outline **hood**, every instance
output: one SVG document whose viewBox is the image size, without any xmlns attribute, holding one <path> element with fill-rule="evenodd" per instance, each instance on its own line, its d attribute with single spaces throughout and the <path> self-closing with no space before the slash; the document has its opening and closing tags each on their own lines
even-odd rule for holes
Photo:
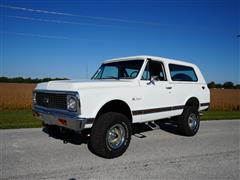
<svg viewBox="0 0 240 180">
<path fill-rule="evenodd" d="M 86 81 L 78 80 L 62 80 L 58 81 L 52 81 L 45 83 L 39 83 L 36 88 L 37 89 L 50 90 L 69 91 L 75 91 L 83 89 L 105 88 L 110 87 L 108 88 L 115 87 L 119 87 L 128 86 L 126 87 L 132 86 L 136 86 L 137 82 L 136 80 L 90 80 Z"/>
</svg>

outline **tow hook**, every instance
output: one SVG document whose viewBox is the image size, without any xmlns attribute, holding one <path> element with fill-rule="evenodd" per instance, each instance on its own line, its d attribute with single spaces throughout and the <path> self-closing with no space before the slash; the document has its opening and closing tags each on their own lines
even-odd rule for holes
<svg viewBox="0 0 240 180">
<path fill-rule="evenodd" d="M 68 132 L 69 133 L 67 129 L 63 127 L 60 127 L 60 133 L 64 134 L 65 138 L 64 136 L 63 143 L 66 144 L 70 141 L 68 141 L 69 136 Z"/>
<path fill-rule="evenodd" d="M 60 132 L 64 134 L 68 133 L 67 132 L 66 128 L 60 127 Z"/>
</svg>

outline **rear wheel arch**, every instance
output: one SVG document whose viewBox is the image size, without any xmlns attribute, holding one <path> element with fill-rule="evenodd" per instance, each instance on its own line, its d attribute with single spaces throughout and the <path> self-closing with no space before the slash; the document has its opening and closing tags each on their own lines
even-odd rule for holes
<svg viewBox="0 0 240 180">
<path fill-rule="evenodd" d="M 200 105 L 200 103 L 197 97 L 192 97 L 188 99 L 185 104 L 184 108 L 188 107 L 192 107 L 196 109 L 197 111 L 199 109 Z"/>
</svg>

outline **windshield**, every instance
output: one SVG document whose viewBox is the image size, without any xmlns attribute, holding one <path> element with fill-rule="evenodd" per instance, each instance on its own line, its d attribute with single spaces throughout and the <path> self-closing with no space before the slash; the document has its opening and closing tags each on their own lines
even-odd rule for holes
<svg viewBox="0 0 240 180">
<path fill-rule="evenodd" d="M 133 79 L 137 77 L 140 70 L 142 66 L 143 62 L 143 60 L 129 60 L 127 61 L 122 61 L 109 63 L 103 64 L 100 67 L 92 78 L 93 79 Z"/>
</svg>

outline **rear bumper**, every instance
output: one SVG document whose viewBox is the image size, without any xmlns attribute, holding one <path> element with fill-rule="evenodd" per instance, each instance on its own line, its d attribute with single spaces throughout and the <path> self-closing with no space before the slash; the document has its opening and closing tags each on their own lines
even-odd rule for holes
<svg viewBox="0 0 240 180">
<path fill-rule="evenodd" d="M 73 130 L 77 132 L 82 132 L 80 131 L 84 129 L 91 128 L 92 127 L 94 120 L 94 118 L 81 118 L 75 115 L 66 114 L 59 112 L 58 111 L 45 108 L 34 107 L 32 110 L 33 112 L 33 116 L 41 120 L 44 124 L 51 125 L 55 125 L 69 129 Z"/>
</svg>

